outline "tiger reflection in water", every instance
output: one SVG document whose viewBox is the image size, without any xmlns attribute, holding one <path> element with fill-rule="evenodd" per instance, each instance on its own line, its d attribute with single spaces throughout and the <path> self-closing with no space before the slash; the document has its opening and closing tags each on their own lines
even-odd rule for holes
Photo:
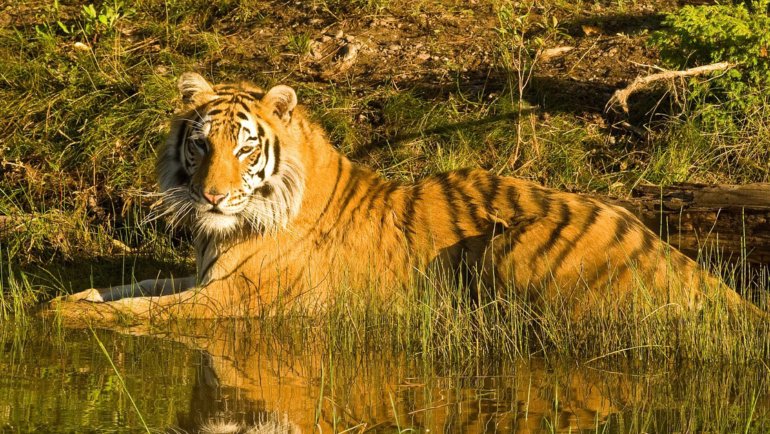
<svg viewBox="0 0 770 434">
<path fill-rule="evenodd" d="M 534 359 L 510 365 L 494 364 L 479 369 L 471 376 L 435 373 L 429 378 L 410 378 L 410 365 L 402 358 L 379 355 L 363 360 L 336 359 L 331 367 L 326 355 L 278 342 L 270 336 L 256 337 L 226 323 L 199 322 L 164 334 L 164 338 L 174 340 L 200 351 L 200 364 L 197 370 L 189 412 L 179 416 L 179 431 L 200 433 L 227 432 L 279 433 L 386 432 L 408 427 L 418 432 L 507 433 L 541 432 L 549 424 L 561 432 L 592 429 L 627 406 L 643 399 L 630 377 L 615 375 L 608 376 L 591 369 L 550 369 L 541 361 Z"/>
</svg>

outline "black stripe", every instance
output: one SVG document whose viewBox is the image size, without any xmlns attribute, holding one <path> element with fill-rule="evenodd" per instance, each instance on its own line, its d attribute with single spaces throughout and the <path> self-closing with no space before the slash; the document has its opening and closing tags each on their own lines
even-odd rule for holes
<svg viewBox="0 0 770 434">
<path fill-rule="evenodd" d="M 265 163 L 263 167 L 257 172 L 257 176 L 264 181 L 265 177 L 265 171 L 267 167 L 270 162 L 270 147 L 268 146 L 266 147 L 265 148 Z"/>
<path fill-rule="evenodd" d="M 490 222 L 484 214 L 480 214 L 478 205 L 474 199 L 464 190 L 462 184 L 458 184 L 455 189 L 467 206 L 469 210 L 469 215 L 474 226 L 477 231 L 490 226 Z"/>
<path fill-rule="evenodd" d="M 551 232 L 546 242 L 537 249 L 530 261 L 534 263 L 535 260 L 539 259 L 546 253 L 552 249 L 554 244 L 561 238 L 561 234 L 566 227 L 569 226 L 571 217 L 571 212 L 566 202 L 561 202 L 561 208 L 560 219 L 555 228 Z"/>
<path fill-rule="evenodd" d="M 274 138 L 273 146 L 275 163 L 274 164 L 273 174 L 278 173 L 281 160 L 280 156 L 281 154 L 281 150 L 280 143 L 278 137 Z M 271 145 L 269 139 L 265 139 L 265 146 L 267 147 Z"/>
<path fill-rule="evenodd" d="M 564 247 L 556 256 L 551 259 L 552 264 L 555 264 L 554 272 L 558 271 L 563 261 L 567 256 L 590 231 L 592 227 L 597 221 L 601 208 L 593 205 L 585 221 L 579 230 L 578 235 L 566 245 Z"/>
<path fill-rule="evenodd" d="M 342 224 L 343 229 L 342 234 L 344 239 L 350 231 L 346 230 L 353 222 L 355 214 L 359 212 L 364 202 L 364 198 L 368 197 L 374 183 L 370 182 L 366 182 L 364 186 L 365 189 L 362 193 L 358 201 L 358 205 L 351 209 L 350 216 L 343 221 L 341 218 L 349 206 L 356 192 L 356 187 L 361 183 L 360 180 L 356 179 L 356 185 L 351 190 L 348 196 L 342 202 L 342 209 L 336 222 L 329 230 L 330 231 L 334 230 Z"/>
<path fill-rule="evenodd" d="M 618 224 L 617 235 L 614 237 L 618 240 L 617 242 L 619 246 L 622 246 L 623 242 L 629 233 L 631 233 L 632 223 L 628 221 L 627 217 L 621 214 L 620 219 L 620 223 Z"/>
<path fill-rule="evenodd" d="M 500 181 L 498 177 L 493 175 L 489 175 L 487 179 L 488 179 L 489 183 L 487 191 L 484 191 L 480 189 L 484 200 L 484 204 L 488 212 L 492 213 L 491 212 L 494 207 L 494 200 L 496 196 L 499 186 Z"/>
<path fill-rule="evenodd" d="M 461 249 L 461 253 L 467 250 L 467 247 L 465 241 L 465 234 L 458 222 L 459 217 L 457 208 L 455 206 L 454 187 L 449 179 L 450 174 L 445 174 L 439 175 L 438 180 L 447 204 L 447 209 L 449 210 L 453 233 L 458 238 L 458 244 Z"/>
<path fill-rule="evenodd" d="M 470 173 L 471 169 L 467 168 L 463 168 L 461 169 L 455 170 L 454 173 L 458 178 L 468 178 L 468 177 Z"/>
<path fill-rule="evenodd" d="M 379 196 L 380 193 L 388 187 L 392 187 L 392 183 L 380 181 L 375 190 L 375 188 L 370 189 L 370 193 L 368 194 L 369 198 L 367 205 L 366 214 L 367 215 L 371 214 L 371 212 L 375 206 L 376 200 Z M 361 208 L 363 205 L 363 200 L 360 206 Z"/>
<path fill-rule="evenodd" d="M 658 238 L 647 231 L 646 228 L 638 228 L 641 230 L 641 234 L 643 238 L 640 245 L 635 248 L 631 253 L 629 253 L 626 261 L 629 266 L 633 265 L 638 260 L 641 255 L 650 251 L 654 248 L 655 243 Z"/>
<path fill-rule="evenodd" d="M 215 116 L 223 112 L 223 109 L 216 108 L 216 109 L 209 110 L 207 113 L 208 116 Z"/>
<path fill-rule="evenodd" d="M 623 245 L 630 229 L 628 223 L 622 215 L 616 220 L 615 224 L 614 233 L 617 234 L 613 236 L 614 240 L 610 247 L 619 247 Z M 608 266 L 617 266 L 614 264 L 608 264 L 605 262 L 602 263 L 603 268 L 591 279 L 586 284 L 592 289 L 596 289 L 595 286 L 600 281 L 606 277 L 609 277 L 610 273 L 615 270 L 610 270 Z M 628 262 L 625 259 L 623 262 L 623 268 L 629 268 Z M 641 252 L 641 248 L 638 248 L 639 252 Z M 638 253 L 634 253 L 635 256 Z"/>
<path fill-rule="evenodd" d="M 366 204 L 368 206 L 366 211 L 367 215 L 371 209 L 372 203 L 374 199 L 383 189 L 387 182 L 383 182 L 380 178 L 371 178 L 366 189 L 362 195 L 360 200 L 358 204 L 351 212 L 351 216 L 357 215 Z"/>
<path fill-rule="evenodd" d="M 264 137 L 265 133 L 265 131 L 261 123 L 257 122 L 258 132 L 259 138 Z M 277 138 L 276 139 L 277 141 Z"/>
<path fill-rule="evenodd" d="M 396 182 L 393 182 L 388 185 L 387 189 L 385 189 L 382 196 L 383 198 L 383 205 L 386 209 L 390 207 L 388 204 L 393 193 L 397 190 L 399 186 Z"/>
<path fill-rule="evenodd" d="M 265 93 L 264 92 L 254 91 L 247 91 L 246 93 L 252 98 L 253 98 L 256 100 L 260 100 L 264 97 Z"/>
<path fill-rule="evenodd" d="M 240 99 L 236 99 L 236 102 L 244 111 L 249 112 L 251 111 L 250 107 L 244 102 Z"/>
<path fill-rule="evenodd" d="M 337 171 L 333 185 L 332 191 L 323 209 L 319 215 L 313 227 L 317 226 L 330 207 L 336 194 L 337 188 L 338 188 L 342 173 L 342 164 L 343 162 L 341 154 L 337 154 Z"/>
<path fill-rule="evenodd" d="M 217 96 L 214 100 L 210 101 L 208 106 L 210 111 L 211 110 L 213 109 L 217 109 L 221 106 L 225 106 L 229 104 L 230 100 L 226 98 L 222 98 L 221 96 Z"/>
<path fill-rule="evenodd" d="M 414 237 L 416 234 L 414 226 L 415 222 L 414 216 L 417 203 L 420 199 L 422 184 L 416 184 L 406 199 L 407 200 L 402 217 L 402 223 L 403 231 L 406 237 L 407 247 L 411 248 L 414 241 Z"/>
<path fill-rule="evenodd" d="M 538 187 L 536 188 L 532 188 L 529 192 L 533 194 L 533 200 L 538 203 L 540 210 L 541 215 L 545 217 L 550 211 L 552 203 L 549 192 L 544 189 Z"/>
<path fill-rule="evenodd" d="M 340 210 L 338 214 L 338 222 L 340 221 L 339 218 L 343 216 L 353 198 L 355 197 L 359 184 L 361 184 L 361 177 L 358 168 L 354 165 L 350 175 L 350 179 L 343 191 L 343 197 L 340 202 Z M 333 226 L 336 227 L 337 223 Z"/>
<path fill-rule="evenodd" d="M 248 115 L 245 113 L 238 111 L 236 114 L 237 117 L 242 120 L 247 121 L 249 120 Z"/>
<path fill-rule="evenodd" d="M 513 185 L 509 185 L 506 193 L 505 197 L 511 210 L 511 217 L 515 217 L 520 209 L 520 206 L 518 202 L 518 198 L 520 195 L 518 189 Z"/>
<path fill-rule="evenodd" d="M 518 243 L 522 235 L 527 232 L 528 226 L 532 224 L 535 218 L 531 216 L 527 216 L 529 217 L 516 220 L 516 219 L 509 223 L 510 225 L 503 230 L 501 234 L 504 236 L 503 243 L 500 248 L 502 249 L 502 255 L 498 262 L 501 263 L 512 253 L 514 248 Z M 515 266 L 518 262 L 517 260 L 514 264 Z"/>
</svg>

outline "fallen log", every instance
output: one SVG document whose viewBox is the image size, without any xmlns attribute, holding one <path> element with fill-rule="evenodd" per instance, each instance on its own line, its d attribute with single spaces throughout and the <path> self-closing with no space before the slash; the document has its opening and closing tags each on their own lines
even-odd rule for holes
<svg viewBox="0 0 770 434">
<path fill-rule="evenodd" d="M 634 189 L 630 199 L 612 201 L 637 215 L 646 225 L 673 245 L 692 257 L 705 253 L 708 258 L 731 261 L 746 260 L 751 263 L 770 264 L 770 183 L 758 183 L 743 185 L 724 185 L 680 184 L 662 188 L 657 186 L 640 186 Z"/>
</svg>

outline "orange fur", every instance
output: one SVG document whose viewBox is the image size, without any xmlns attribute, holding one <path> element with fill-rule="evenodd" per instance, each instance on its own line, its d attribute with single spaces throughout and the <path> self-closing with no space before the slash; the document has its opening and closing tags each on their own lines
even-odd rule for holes
<svg viewBox="0 0 770 434">
<path fill-rule="evenodd" d="M 497 176 L 481 170 L 463 170 L 436 175 L 412 184 L 399 184 L 349 160 L 330 144 L 321 128 L 307 117 L 291 89 L 283 85 L 267 92 L 246 83 L 213 87 L 197 74 L 184 74 L 179 85 L 186 103 L 174 121 L 166 147 L 159 155 L 158 172 L 162 189 L 181 195 L 175 217 L 193 226 L 197 234 L 198 270 L 197 285 L 147 281 L 125 287 L 80 293 L 72 298 L 107 302 L 115 311 L 143 315 L 208 317 L 254 315 L 279 305 L 323 306 L 340 286 L 377 287 L 383 297 L 390 297 L 403 286 L 413 284 L 415 276 L 434 268 L 451 277 L 463 276 L 465 283 L 490 295 L 501 288 L 514 288 L 534 303 L 567 305 L 575 318 L 601 305 L 619 306 L 621 300 L 630 300 L 640 286 L 649 289 L 651 307 L 668 303 L 687 309 L 699 309 L 710 295 L 705 286 L 724 293 L 729 307 L 749 306 L 738 295 L 681 253 L 667 245 L 626 210 L 587 197 L 548 189 L 524 180 Z M 277 203 L 288 209 L 275 209 L 250 221 L 199 210 L 180 217 L 186 200 L 207 206 L 201 194 L 227 196 L 224 205 L 246 198 L 266 209 Z M 271 143 L 279 147 L 275 172 L 251 193 L 242 184 L 245 169 L 259 166 Z M 262 149 L 240 162 L 235 154 L 244 141 L 243 130 L 261 130 Z M 186 170 L 177 166 L 179 155 L 186 153 L 190 164 Z M 184 149 L 181 142 L 197 134 L 206 138 L 191 139 Z M 281 185 L 281 176 L 296 178 Z M 186 128 L 200 129 L 188 134 Z"/>
</svg>

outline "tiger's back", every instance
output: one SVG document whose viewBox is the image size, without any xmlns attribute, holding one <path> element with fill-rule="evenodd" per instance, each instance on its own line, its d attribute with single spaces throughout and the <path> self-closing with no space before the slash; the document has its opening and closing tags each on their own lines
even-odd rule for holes
<svg viewBox="0 0 770 434">
<path fill-rule="evenodd" d="M 642 287 L 655 288 L 660 303 L 672 302 L 691 308 L 699 307 L 703 300 L 702 287 L 709 285 L 720 290 L 723 285 L 687 257 L 663 242 L 626 210 L 588 197 L 548 189 L 524 180 L 497 176 L 481 170 L 462 170 L 440 174 L 411 185 L 401 185 L 383 180 L 366 171 L 361 179 L 356 179 L 357 170 L 352 164 L 348 186 L 358 192 L 341 195 L 338 207 L 341 211 L 319 228 L 318 237 L 337 246 L 346 270 L 359 269 L 363 280 L 375 270 L 377 276 L 393 276 L 393 281 L 403 284 L 413 278 L 405 271 L 418 269 L 420 274 L 432 266 L 463 280 L 468 285 L 482 285 L 489 294 L 511 287 L 534 302 L 564 304 L 567 297 L 577 316 L 605 301 L 617 306 L 620 298 Z"/>
</svg>

